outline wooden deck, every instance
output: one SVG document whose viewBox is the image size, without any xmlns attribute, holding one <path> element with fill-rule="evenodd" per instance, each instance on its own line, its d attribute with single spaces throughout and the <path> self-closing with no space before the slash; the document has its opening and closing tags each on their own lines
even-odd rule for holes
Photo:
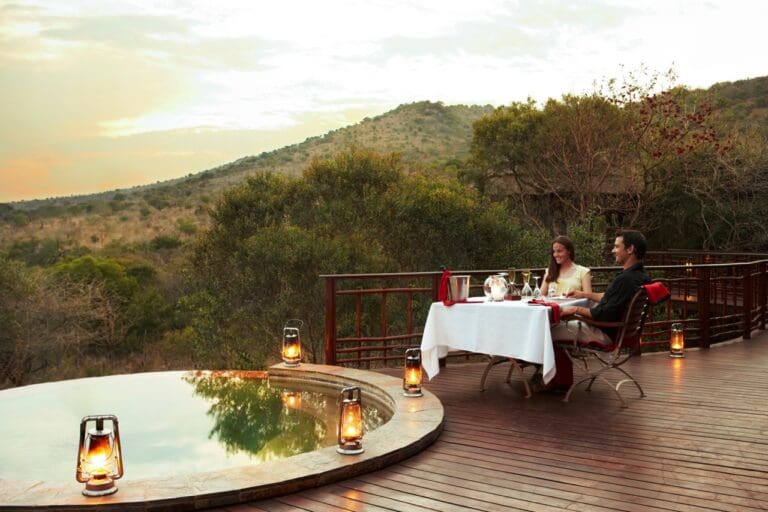
<svg viewBox="0 0 768 512">
<path fill-rule="evenodd" d="M 646 355 L 632 361 L 630 370 L 644 386 L 648 396 L 640 400 L 630 385 L 621 388 L 630 408 L 622 409 L 611 391 L 597 385 L 591 393 L 578 389 L 568 405 L 555 396 L 537 395 L 527 400 L 522 397 L 520 381 L 504 384 L 505 367 L 496 367 L 489 376 L 487 392 L 478 391 L 482 364 L 451 365 L 426 386 L 444 402 L 447 420 L 444 433 L 432 447 L 406 461 L 371 474 L 308 491 L 267 500 L 219 509 L 231 512 L 283 511 L 556 511 L 768 511 L 768 334 L 763 333 L 751 340 L 699 351 L 688 351 L 685 360 L 672 360 L 664 354 Z"/>
</svg>

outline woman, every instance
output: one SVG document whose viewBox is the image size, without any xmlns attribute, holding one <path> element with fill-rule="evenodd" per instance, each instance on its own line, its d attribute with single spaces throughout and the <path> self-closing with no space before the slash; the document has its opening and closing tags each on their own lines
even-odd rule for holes
<svg viewBox="0 0 768 512">
<path fill-rule="evenodd" d="M 565 236 L 558 236 L 552 242 L 552 248 L 542 290 L 542 296 L 547 297 L 550 287 L 556 286 L 556 292 L 560 295 L 565 295 L 574 291 L 592 292 L 590 269 L 575 263 L 575 248 L 571 239 Z M 556 375 L 543 390 L 560 394 L 567 392 L 573 381 L 573 370 L 571 362 L 564 350 L 559 347 L 555 347 Z M 567 325 L 561 323 L 552 328 L 553 341 L 570 337 Z"/>
<path fill-rule="evenodd" d="M 560 295 L 566 295 L 571 291 L 583 291 L 588 293 L 592 292 L 591 281 L 592 276 L 589 268 L 574 263 L 575 255 L 575 248 L 571 239 L 566 236 L 558 236 L 552 242 L 552 248 L 549 260 L 549 265 L 544 277 L 544 283 L 541 290 L 542 296 L 547 297 L 550 286 L 556 286 L 556 293 Z"/>
</svg>

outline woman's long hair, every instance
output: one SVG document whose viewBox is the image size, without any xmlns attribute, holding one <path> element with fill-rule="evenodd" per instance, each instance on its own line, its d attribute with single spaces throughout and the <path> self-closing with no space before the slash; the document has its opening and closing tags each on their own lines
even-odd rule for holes
<svg viewBox="0 0 768 512">
<path fill-rule="evenodd" d="M 552 282 L 558 279 L 560 271 L 560 267 L 555 260 L 553 255 L 552 246 L 556 243 L 563 245 L 570 256 L 571 261 L 575 262 L 575 247 L 571 239 L 566 236 L 560 235 L 553 239 L 550 245 L 550 254 L 546 282 Z"/>
</svg>

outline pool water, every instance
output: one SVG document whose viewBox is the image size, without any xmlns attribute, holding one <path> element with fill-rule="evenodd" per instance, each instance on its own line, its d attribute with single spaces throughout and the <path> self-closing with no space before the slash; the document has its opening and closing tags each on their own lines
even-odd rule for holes
<svg viewBox="0 0 768 512">
<path fill-rule="evenodd" d="M 114 414 L 119 422 L 126 479 L 142 479 L 214 471 L 283 458 L 336 444 L 339 391 L 329 388 L 310 388 L 307 384 L 282 380 L 271 383 L 263 372 L 158 372 L 62 381 L 0 391 L 0 479 L 69 481 L 74 479 L 80 420 L 87 415 Z M 386 414 L 364 400 L 364 431 L 369 432 L 387 421 Z M 294 398 L 286 400 L 286 392 L 294 392 Z"/>
</svg>

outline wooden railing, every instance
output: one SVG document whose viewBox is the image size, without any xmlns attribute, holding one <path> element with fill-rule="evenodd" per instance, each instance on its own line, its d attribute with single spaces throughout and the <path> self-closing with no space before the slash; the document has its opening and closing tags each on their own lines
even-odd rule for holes
<svg viewBox="0 0 768 512">
<path fill-rule="evenodd" d="M 671 323 L 680 322 L 685 326 L 686 346 L 708 347 L 712 344 L 739 337 L 749 339 L 753 330 L 765 330 L 768 277 L 768 255 L 735 253 L 697 253 L 686 251 L 648 252 L 646 259 L 646 269 L 652 277 L 663 282 L 672 291 L 672 299 L 654 308 L 645 328 L 641 347 L 643 351 L 667 350 Z M 365 367 L 401 365 L 406 348 L 419 346 L 424 325 L 430 304 L 437 299 L 440 272 L 417 272 L 411 273 L 322 275 L 325 282 L 325 364 Z M 603 291 L 621 268 L 615 267 L 593 267 L 593 289 Z M 487 276 L 506 269 L 453 271 L 472 276 L 472 295 L 482 295 L 482 283 Z M 534 274 L 541 275 L 545 269 L 533 269 Z"/>
</svg>

